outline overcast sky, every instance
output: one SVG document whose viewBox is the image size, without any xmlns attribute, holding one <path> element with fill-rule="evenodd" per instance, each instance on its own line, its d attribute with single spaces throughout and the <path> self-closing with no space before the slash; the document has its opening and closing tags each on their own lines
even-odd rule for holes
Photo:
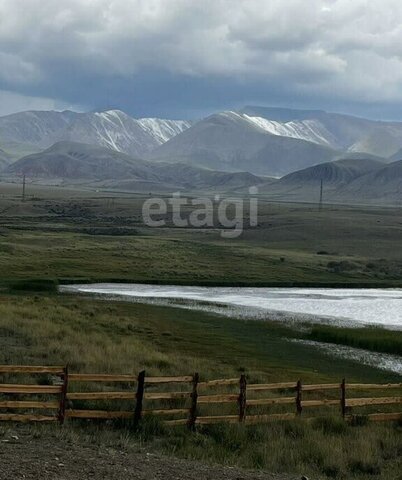
<svg viewBox="0 0 402 480">
<path fill-rule="evenodd" d="M 249 104 L 325 109 L 384 119 L 402 119 L 402 2 L 398 0 L 0 0 L 0 114 L 29 109 L 65 109 L 85 110 L 119 108 L 135 116 L 159 116 L 171 118 L 194 118 L 219 110 L 234 108 Z"/>
</svg>

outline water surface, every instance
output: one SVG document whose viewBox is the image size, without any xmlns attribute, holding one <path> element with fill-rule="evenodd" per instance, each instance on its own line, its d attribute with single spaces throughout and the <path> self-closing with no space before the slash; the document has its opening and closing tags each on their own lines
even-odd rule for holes
<svg viewBox="0 0 402 480">
<path fill-rule="evenodd" d="M 281 314 L 277 318 L 285 320 L 287 318 L 308 320 L 314 322 L 326 322 L 353 326 L 370 325 L 379 325 L 389 329 L 402 329 L 402 289 L 363 289 L 291 288 L 211 287 L 169 286 L 138 284 L 113 284 L 109 283 L 66 286 L 60 287 L 62 291 L 89 293 L 112 296 L 118 296 L 139 301 L 167 304 L 166 302 L 182 307 L 197 310 L 207 309 L 221 313 L 235 310 L 236 314 L 249 318 L 271 318 L 273 314 Z"/>
</svg>

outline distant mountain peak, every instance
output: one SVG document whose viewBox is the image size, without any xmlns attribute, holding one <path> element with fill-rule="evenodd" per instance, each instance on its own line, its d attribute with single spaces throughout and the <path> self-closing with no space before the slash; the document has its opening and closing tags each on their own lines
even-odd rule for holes
<svg viewBox="0 0 402 480">
<path fill-rule="evenodd" d="M 93 112 L 95 116 L 97 116 L 101 118 L 122 118 L 120 117 L 127 118 L 132 118 L 132 117 L 123 111 L 118 109 L 111 109 L 113 110 L 108 110 L 97 112 Z"/>
<path fill-rule="evenodd" d="M 114 109 L 105 111 L 82 113 L 68 111 L 62 112 L 31 111 L 18 113 L 10 116 L 0 117 L 0 143 L 17 144 L 26 144 L 41 149 L 46 148 L 61 140 L 97 145 L 136 156 L 141 156 L 149 152 L 174 136 L 189 128 L 190 122 L 180 120 L 148 119 L 135 119 L 121 110 Z M 35 148 L 30 149 L 34 152 Z"/>
</svg>

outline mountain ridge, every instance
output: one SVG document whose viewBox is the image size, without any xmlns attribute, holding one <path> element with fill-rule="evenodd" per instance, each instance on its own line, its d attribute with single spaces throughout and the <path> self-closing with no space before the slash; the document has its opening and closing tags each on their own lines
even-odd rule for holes
<svg viewBox="0 0 402 480">
<path fill-rule="evenodd" d="M 0 117 L 0 145 L 6 153 L 11 153 L 11 161 L 50 147 L 61 140 L 104 147 L 116 152 L 158 163 L 182 163 L 208 169 L 231 172 L 241 172 L 248 171 L 253 174 L 280 177 L 301 169 L 341 158 L 346 155 L 387 157 L 391 162 L 402 148 L 402 122 L 383 122 L 318 110 L 301 110 L 247 106 L 237 111 L 218 112 L 198 121 L 170 120 L 155 118 L 136 119 L 120 110 L 109 110 L 101 112 L 78 113 L 68 110 L 62 112 L 30 111 Z M 1 169 L 6 160 L 3 154 Z"/>
<path fill-rule="evenodd" d="M 156 191 L 174 191 L 174 189 L 233 189 L 256 185 L 264 182 L 264 180 L 247 172 L 238 172 L 234 173 L 215 171 L 178 163 L 156 164 L 102 147 L 74 142 L 58 142 L 48 149 L 38 154 L 29 155 L 13 163 L 3 170 L 2 175 L 3 179 L 17 178 L 25 175 L 32 181 L 40 183 L 50 183 L 56 185 L 76 184 L 117 189 Z"/>
</svg>

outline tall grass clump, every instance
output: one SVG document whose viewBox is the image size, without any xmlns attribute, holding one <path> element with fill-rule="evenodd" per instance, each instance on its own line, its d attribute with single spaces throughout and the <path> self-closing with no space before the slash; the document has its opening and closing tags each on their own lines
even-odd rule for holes
<svg viewBox="0 0 402 480">
<path fill-rule="evenodd" d="M 401 462 L 400 456 L 402 445 L 400 438 L 392 426 L 373 424 L 360 427 L 350 427 L 337 418 L 328 417 L 311 422 L 300 420 L 273 423 L 252 426 L 236 425 L 217 425 L 199 428 L 196 432 L 191 434 L 184 429 L 170 430 L 159 443 L 165 452 L 189 459 L 213 463 L 217 462 L 252 469 L 261 469 L 280 474 L 287 473 L 307 476 L 311 478 L 364 479 L 385 479 L 398 478 L 398 473 Z"/>
<path fill-rule="evenodd" d="M 325 342 L 339 344 L 384 353 L 402 355 L 402 332 L 389 330 L 379 327 L 349 328 L 341 328 L 322 325 L 313 326 L 308 336 L 309 339 L 321 342 Z"/>
</svg>

